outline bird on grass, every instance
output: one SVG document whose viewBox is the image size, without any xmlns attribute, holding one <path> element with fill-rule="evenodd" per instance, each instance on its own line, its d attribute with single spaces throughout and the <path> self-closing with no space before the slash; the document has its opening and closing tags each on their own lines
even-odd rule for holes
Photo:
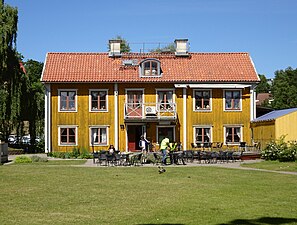
<svg viewBox="0 0 297 225">
<path fill-rule="evenodd" d="M 159 171 L 158 169 L 159 173 L 160 174 L 161 174 L 167 171 L 162 167 L 158 166 Z"/>
</svg>

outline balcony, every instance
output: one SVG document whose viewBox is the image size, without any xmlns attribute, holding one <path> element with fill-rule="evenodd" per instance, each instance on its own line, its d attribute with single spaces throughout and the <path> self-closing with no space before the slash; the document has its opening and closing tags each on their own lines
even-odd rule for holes
<svg viewBox="0 0 297 225">
<path fill-rule="evenodd" d="M 139 121 L 146 122 L 171 121 L 175 121 L 177 117 L 176 108 L 176 103 L 125 103 L 125 121 L 133 121 L 137 122 Z"/>
</svg>

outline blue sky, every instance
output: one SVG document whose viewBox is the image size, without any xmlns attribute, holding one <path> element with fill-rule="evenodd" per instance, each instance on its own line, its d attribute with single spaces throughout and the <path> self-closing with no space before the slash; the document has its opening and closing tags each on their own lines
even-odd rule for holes
<svg viewBox="0 0 297 225">
<path fill-rule="evenodd" d="M 190 52 L 249 52 L 253 60 L 258 73 L 272 79 L 276 70 L 285 69 L 289 66 L 297 68 L 297 0 L 149 0 L 145 1 L 137 0 L 113 0 L 109 1 L 91 0 L 27 0 L 5 0 L 5 3 L 18 8 L 19 14 L 17 50 L 24 55 L 25 59 L 33 59 L 39 61 L 44 61 L 47 52 L 106 52 L 108 40 L 120 35 L 130 43 L 133 51 L 139 52 L 142 45 L 137 43 L 171 43 L 177 38 L 189 38 Z"/>
</svg>

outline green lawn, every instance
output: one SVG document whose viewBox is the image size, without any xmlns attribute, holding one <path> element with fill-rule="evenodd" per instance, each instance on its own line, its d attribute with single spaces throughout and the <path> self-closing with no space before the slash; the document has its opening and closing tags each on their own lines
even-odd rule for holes
<svg viewBox="0 0 297 225">
<path fill-rule="evenodd" d="M 253 168 L 270 170 L 279 171 L 284 171 L 297 172 L 297 162 L 288 162 L 270 161 L 261 161 L 263 162 L 252 163 L 242 164 L 243 167 L 248 167 Z"/>
<path fill-rule="evenodd" d="M 114 167 L 110 168 L 96 167 L 89 168 L 77 166 L 81 161 L 60 161 L 20 165 L 10 165 L 0 166 L 0 224 L 131 224 L 226 224 L 230 225 L 241 224 L 297 224 L 297 176 L 291 175 L 253 171 L 208 167 L 167 167 L 165 173 L 159 175 L 157 167 Z M 71 166 L 72 162 L 76 166 Z"/>
</svg>

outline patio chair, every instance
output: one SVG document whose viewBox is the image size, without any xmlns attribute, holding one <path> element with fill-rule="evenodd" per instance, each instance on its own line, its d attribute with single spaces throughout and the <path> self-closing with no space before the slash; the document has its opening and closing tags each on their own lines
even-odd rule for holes
<svg viewBox="0 0 297 225">
<path fill-rule="evenodd" d="M 121 153 L 120 152 L 116 152 L 114 155 L 114 163 L 117 167 L 118 166 L 122 165 L 122 160 Z"/>
<path fill-rule="evenodd" d="M 219 154 L 218 158 L 220 161 L 221 162 L 226 162 L 227 158 L 227 152 L 225 151 L 221 151 L 223 150 L 219 151 L 219 153 L 217 154 Z"/>
<path fill-rule="evenodd" d="M 153 164 L 157 164 L 155 165 L 161 164 L 162 160 L 162 155 L 161 154 L 157 152 L 153 152 L 153 155 L 154 159 Z"/>
<path fill-rule="evenodd" d="M 231 163 L 232 162 L 236 161 L 234 160 L 233 151 L 227 151 L 226 157 L 226 161 L 229 162 L 231 159 Z"/>
<path fill-rule="evenodd" d="M 104 161 L 105 162 L 105 166 L 107 166 L 107 152 L 106 151 L 102 151 L 99 153 L 99 157 L 98 160 L 100 167 Z"/>
<path fill-rule="evenodd" d="M 143 153 L 139 153 L 137 154 L 136 154 L 131 157 L 131 162 L 132 160 L 131 164 L 135 166 L 139 166 L 142 165 L 142 159 Z"/>
<path fill-rule="evenodd" d="M 184 157 L 188 163 L 189 161 L 192 162 L 193 162 L 194 158 L 194 151 L 192 150 L 185 150 L 184 153 Z"/>
</svg>

